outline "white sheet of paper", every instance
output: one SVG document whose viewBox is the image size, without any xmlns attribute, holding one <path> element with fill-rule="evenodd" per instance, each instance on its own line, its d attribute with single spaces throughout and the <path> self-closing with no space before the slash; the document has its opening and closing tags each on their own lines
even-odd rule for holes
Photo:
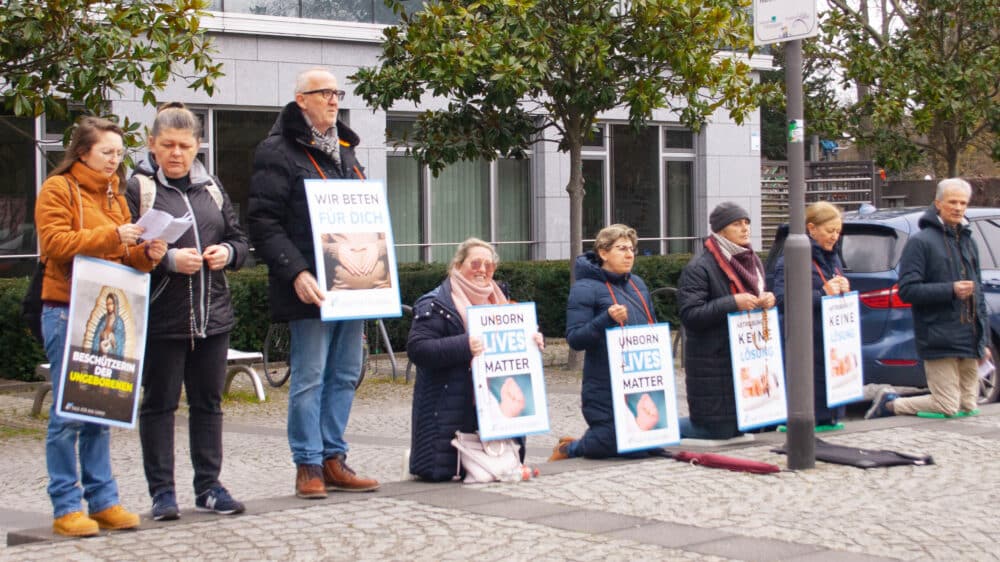
<svg viewBox="0 0 1000 562">
<path fill-rule="evenodd" d="M 193 225 L 193 219 L 189 213 L 181 217 L 174 217 L 168 213 L 155 209 L 149 209 L 136 224 L 145 229 L 140 239 L 145 240 L 161 239 L 168 243 L 173 243 Z"/>
<path fill-rule="evenodd" d="M 993 372 L 995 368 L 994 364 L 991 360 L 987 360 L 978 365 L 978 373 L 981 378 L 986 379 Z"/>
</svg>

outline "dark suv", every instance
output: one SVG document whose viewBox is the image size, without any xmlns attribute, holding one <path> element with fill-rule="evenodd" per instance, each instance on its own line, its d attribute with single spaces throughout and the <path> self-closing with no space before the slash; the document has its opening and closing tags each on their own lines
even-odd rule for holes
<svg viewBox="0 0 1000 562">
<path fill-rule="evenodd" d="M 863 372 L 866 384 L 888 384 L 901 386 L 926 387 L 926 381 L 922 363 L 916 352 L 910 306 L 898 297 L 899 261 L 908 238 L 919 230 L 918 221 L 928 207 L 899 208 L 878 210 L 866 205 L 860 211 L 845 213 L 840 249 L 846 276 L 850 281 L 852 289 L 859 291 L 861 304 Z M 971 224 L 973 236 L 979 248 L 984 292 L 989 313 L 991 351 L 995 362 L 1000 361 L 997 350 L 1000 345 L 1000 208 L 970 208 L 965 215 Z M 771 280 L 778 257 L 782 255 L 788 231 L 786 224 L 778 230 L 766 264 L 767 276 Z M 989 376 L 980 379 L 980 402 L 995 402 L 1000 392 L 998 374 L 995 369 Z"/>
</svg>

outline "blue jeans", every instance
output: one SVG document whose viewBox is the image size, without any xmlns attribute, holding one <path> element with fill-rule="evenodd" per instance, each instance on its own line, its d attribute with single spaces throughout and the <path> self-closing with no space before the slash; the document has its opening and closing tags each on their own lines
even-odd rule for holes
<svg viewBox="0 0 1000 562">
<path fill-rule="evenodd" d="M 318 319 L 303 319 L 289 322 L 291 341 L 290 363 L 291 373 L 288 414 L 288 439 L 294 462 L 298 465 L 306 464 L 319 465 L 326 459 L 338 454 L 346 454 L 348 446 L 343 437 L 362 366 L 362 342 L 363 320 L 324 322 Z"/>
<path fill-rule="evenodd" d="M 58 377 L 61 372 L 68 325 L 68 308 L 44 305 L 42 313 L 42 328 L 53 386 L 53 402 L 50 412 L 46 441 L 46 460 L 49 478 L 48 492 L 53 505 L 55 518 L 77 511 L 82 511 L 81 497 L 87 500 L 90 513 L 96 513 L 119 503 L 118 488 L 111 471 L 109 426 L 77 421 L 56 415 L 56 405 L 59 399 Z M 77 449 L 79 449 L 79 473 L 77 469 Z"/>
</svg>

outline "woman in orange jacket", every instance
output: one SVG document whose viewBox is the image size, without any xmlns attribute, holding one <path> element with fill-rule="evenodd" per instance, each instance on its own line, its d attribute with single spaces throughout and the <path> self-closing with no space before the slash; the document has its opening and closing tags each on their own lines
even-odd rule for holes
<svg viewBox="0 0 1000 562">
<path fill-rule="evenodd" d="M 166 253 L 166 245 L 161 239 L 138 243 L 143 228 L 133 224 L 127 203 L 119 189 L 124 176 L 122 161 L 124 150 L 122 129 L 110 121 L 94 117 L 83 117 L 74 130 L 64 158 L 44 182 L 35 206 L 35 223 L 38 227 L 41 254 L 46 266 L 42 290 L 42 331 L 51 373 L 61 372 L 67 330 L 73 257 L 79 254 L 121 263 L 143 271 L 150 271 Z M 127 529 L 139 526 L 139 517 L 121 506 L 110 464 L 110 435 L 108 426 L 72 420 L 56 415 L 55 404 L 59 401 L 55 390 L 46 439 L 46 459 L 49 477 L 48 492 L 54 508 L 54 533 L 70 536 L 92 536 L 102 529 Z M 81 511 L 84 497 L 88 501 L 89 517 Z"/>
</svg>

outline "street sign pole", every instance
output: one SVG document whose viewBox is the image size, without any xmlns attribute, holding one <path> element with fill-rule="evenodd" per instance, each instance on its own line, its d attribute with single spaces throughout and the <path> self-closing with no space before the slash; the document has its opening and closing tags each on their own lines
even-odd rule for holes
<svg viewBox="0 0 1000 562">
<path fill-rule="evenodd" d="M 802 40 L 793 40 L 785 44 L 786 65 L 785 69 L 786 101 L 788 125 L 787 145 L 789 213 L 789 234 L 785 244 L 785 318 L 787 339 L 786 354 L 786 371 L 789 411 L 786 446 L 788 454 L 788 468 L 792 470 L 810 469 L 815 467 L 813 344 L 813 312 L 811 298 L 810 242 L 805 232 L 804 125 L 803 113 Z"/>
<path fill-rule="evenodd" d="M 757 45 L 785 42 L 785 78 L 788 128 L 787 135 L 789 231 L 784 248 L 785 270 L 785 343 L 788 414 L 786 445 L 789 469 L 795 470 L 815 468 L 813 341 L 813 314 L 811 292 L 811 245 L 805 233 L 804 123 L 803 114 L 802 39 L 818 34 L 815 0 L 754 0 L 754 38 Z"/>
</svg>

